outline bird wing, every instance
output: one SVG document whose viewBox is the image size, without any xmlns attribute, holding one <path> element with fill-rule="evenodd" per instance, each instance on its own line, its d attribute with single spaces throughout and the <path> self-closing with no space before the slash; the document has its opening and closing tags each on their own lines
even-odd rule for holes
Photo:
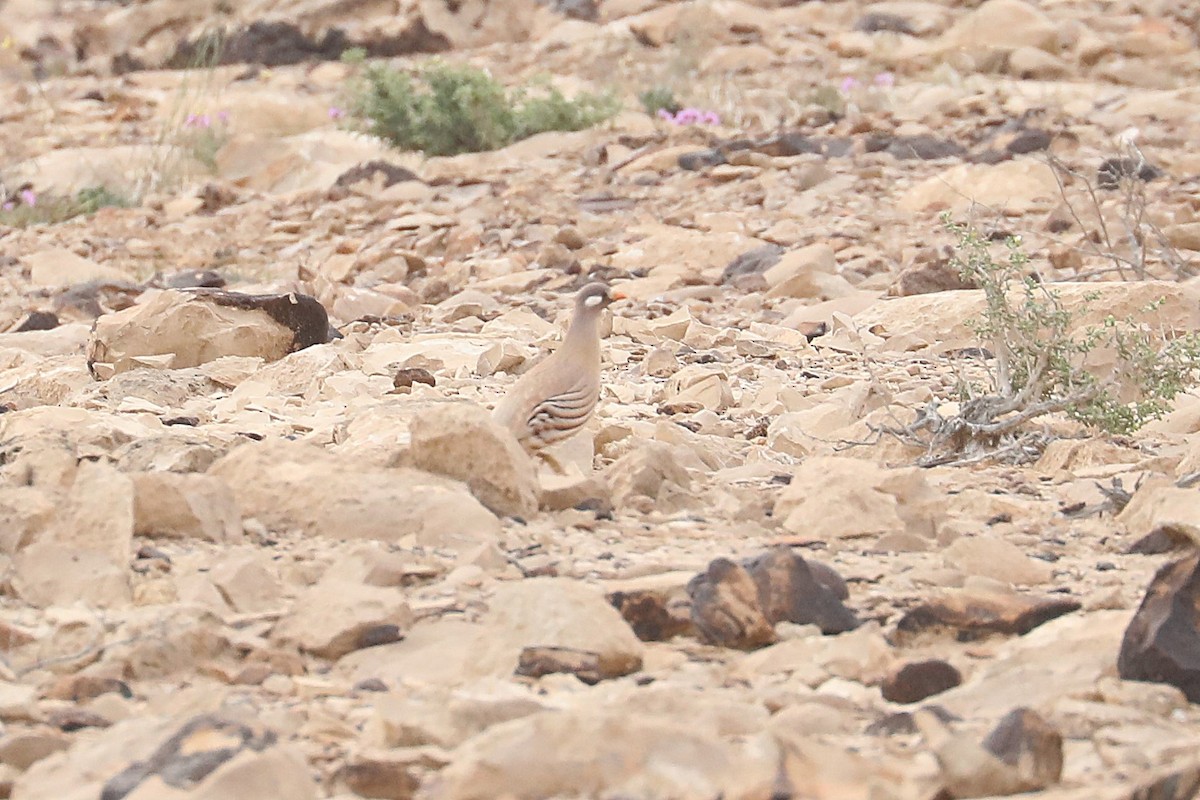
<svg viewBox="0 0 1200 800">
<path fill-rule="evenodd" d="M 538 439 L 544 445 L 567 438 L 579 430 L 588 420 L 598 401 L 598 388 L 589 381 L 580 381 L 567 390 L 546 398 L 532 407 L 526 420 L 526 426 L 531 437 Z"/>
</svg>

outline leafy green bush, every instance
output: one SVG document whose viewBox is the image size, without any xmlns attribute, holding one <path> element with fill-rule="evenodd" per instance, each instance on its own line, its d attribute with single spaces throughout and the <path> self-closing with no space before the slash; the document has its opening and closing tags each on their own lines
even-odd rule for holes
<svg viewBox="0 0 1200 800">
<path fill-rule="evenodd" d="M 619 102 L 610 94 L 582 94 L 570 100 L 555 88 L 525 87 L 510 91 L 482 70 L 436 62 L 411 75 L 381 64 L 366 64 L 351 86 L 350 112 L 364 121 L 368 130 L 405 150 L 419 150 L 433 156 L 492 150 L 541 132 L 582 130 L 613 116 L 619 109 Z"/>
<path fill-rule="evenodd" d="M 1028 259 L 1018 238 L 1007 239 L 1008 258 L 994 261 L 987 242 L 972 227 L 946 221 L 947 227 L 959 239 L 954 262 L 965 279 L 983 289 L 986 308 L 972 326 L 982 342 L 994 355 L 988 391 L 973 423 L 998 425 L 1008 414 L 1019 420 L 1060 410 L 1090 426 L 1114 434 L 1129 433 L 1166 412 L 1173 397 L 1200 382 L 1200 336 L 1194 333 L 1176 337 L 1155 329 L 1144 320 L 1105 318 L 1100 324 L 1080 329 L 1075 316 L 1086 311 L 1095 294 L 1086 297 L 1082 306 L 1073 313 L 1064 308 L 1058 292 L 1027 272 Z M 1113 353 L 1112 369 L 1101 377 L 1084 368 L 1087 355 L 1101 349 Z M 1162 303 L 1144 309 L 1148 317 Z"/>
</svg>

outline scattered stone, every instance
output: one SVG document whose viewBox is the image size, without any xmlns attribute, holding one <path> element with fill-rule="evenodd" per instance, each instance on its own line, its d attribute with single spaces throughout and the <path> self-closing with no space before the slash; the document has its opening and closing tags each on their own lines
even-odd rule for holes
<svg viewBox="0 0 1200 800">
<path fill-rule="evenodd" d="M 1009 541 L 990 535 L 968 536 L 957 538 L 945 551 L 945 557 L 948 563 L 970 575 L 977 575 L 1012 584 L 1023 585 L 1039 585 L 1049 581 L 1054 573 L 1049 565 L 1032 559 Z"/>
<path fill-rule="evenodd" d="M 1045 788 L 1057 782 L 1061 773 L 1063 753 L 1061 735 L 1029 709 L 1017 709 L 1004 718 L 982 746 L 961 735 L 954 733 L 934 714 L 926 710 L 915 712 L 914 719 L 924 739 L 936 757 L 942 773 L 941 780 L 945 793 L 952 798 L 974 798 L 1011 795 Z"/>
<path fill-rule="evenodd" d="M 294 351 L 330 341 L 331 331 L 326 311 L 316 299 L 302 294 L 251 295 L 215 290 L 166 290 L 147 292 L 138 304 L 98 319 L 87 347 L 88 367 L 100 379 L 138 367 L 177 369 L 197 366 L 225 356 L 255 356 L 273 362 Z"/>
<path fill-rule="evenodd" d="M 526 647 L 521 653 L 516 671 L 517 675 L 535 678 L 540 678 L 548 674 L 563 673 L 572 674 L 585 684 L 594 685 L 604 679 L 600 666 L 599 655 L 593 652 L 561 647 Z"/>
<path fill-rule="evenodd" d="M 190 791 L 192 796 L 208 800 L 248 800 L 263 796 L 264 792 L 301 800 L 317 797 L 316 787 L 302 761 L 292 749 L 277 745 L 277 736 L 273 731 L 210 715 L 202 715 L 191 720 L 170 737 L 144 761 L 135 762 L 105 783 L 100 800 L 121 800 L 143 796 L 163 796 L 171 790 Z"/>
<path fill-rule="evenodd" d="M 710 563 L 706 571 L 698 575 L 688 583 L 687 590 L 691 600 L 691 619 L 702 639 L 714 645 L 747 650 L 759 648 L 777 641 L 776 634 L 760 603 L 758 585 L 747 570 L 728 559 L 720 558 Z"/>
<path fill-rule="evenodd" d="M 906 642 L 920 634 L 946 631 L 960 640 L 968 640 L 992 634 L 1022 635 L 1053 619 L 1080 609 L 1081 605 L 1078 601 L 1060 598 L 1039 598 L 1010 594 L 957 591 L 923 603 L 907 611 L 897 624 L 896 637 L 901 642 Z"/>
<path fill-rule="evenodd" d="M 135 495 L 134 510 L 134 534 L 182 538 L 192 538 L 219 543 L 239 543 L 242 539 L 242 522 L 232 491 L 225 482 L 213 476 L 167 472 L 146 472 L 132 475 Z"/>
<path fill-rule="evenodd" d="M 538 506 L 537 482 L 533 463 L 516 439 L 483 408 L 467 403 L 443 403 L 418 412 L 410 423 L 411 444 L 402 457 L 403 463 L 433 473 L 464 481 L 483 505 L 498 515 L 528 518 L 536 513 Z"/>
<path fill-rule="evenodd" d="M 1200 667 L 1193 656 L 1200 645 L 1200 621 L 1197 617 L 1197 593 L 1200 588 L 1200 552 L 1163 566 L 1156 572 L 1136 613 L 1130 622 L 1122 641 L 1117 663 L 1120 676 L 1125 679 L 1166 683 L 1180 688 L 1191 702 L 1200 702 Z"/>
<path fill-rule="evenodd" d="M 666 641 L 676 636 L 693 632 L 690 601 L 684 591 L 666 592 L 650 590 L 617 591 L 608 596 L 610 600 L 641 641 Z"/>
<path fill-rule="evenodd" d="M 131 276 L 124 271 L 110 266 L 102 265 L 62 248 L 55 248 L 25 255 L 22 260 L 29 270 L 32 283 L 38 286 L 50 288 L 60 288 L 97 281 L 128 281 Z"/>
<path fill-rule="evenodd" d="M 273 630 L 272 638 L 282 643 L 294 643 L 303 651 L 324 658 L 335 660 L 355 650 L 400 641 L 403 631 L 411 625 L 412 615 L 402 592 L 396 588 L 375 587 L 326 578 L 297 597 L 290 611 Z"/>
<path fill-rule="evenodd" d="M 1025 780 L 1026 791 L 1046 788 L 1058 783 L 1061 779 L 1063 764 L 1063 736 L 1049 722 L 1028 708 L 1017 708 L 1004 717 L 984 740 L 983 746 L 1000 760 L 1017 770 Z"/>
<path fill-rule="evenodd" d="M 897 703 L 915 703 L 959 685 L 962 681 L 962 676 L 957 669 L 945 661 L 935 659 L 926 661 L 908 662 L 889 673 L 880 686 L 884 699 Z"/>
<path fill-rule="evenodd" d="M 1105 160 L 1098 169 L 1096 181 L 1098 188 L 1110 190 L 1118 189 L 1123 181 L 1130 179 L 1146 182 L 1155 180 L 1164 174 L 1161 169 L 1143 160 L 1126 157 L 1113 157 Z"/>
<path fill-rule="evenodd" d="M 502 586 L 496 593 L 484 622 L 506 632 L 522 644 L 512 666 L 518 668 L 520 652 L 544 650 L 582 652 L 594 657 L 594 674 L 601 679 L 618 677 L 640 670 L 642 663 L 642 645 L 616 609 L 607 603 L 601 595 L 573 581 L 557 578 L 533 578 Z"/>
<path fill-rule="evenodd" d="M 443 547 L 460 552 L 494 540 L 499 531 L 499 521 L 476 500 L 462 483 L 410 469 L 378 469 L 349 458 L 338 457 L 315 446 L 280 440 L 243 444 L 213 464 L 208 474 L 221 478 L 232 488 L 243 517 L 253 517 L 268 526 L 282 530 L 293 529 L 341 540 L 409 541 L 427 547 Z"/>
<path fill-rule="evenodd" d="M 788 548 L 780 546 L 749 561 L 744 565 L 757 586 L 758 600 L 767 620 L 773 624 L 783 621 L 799 624 L 815 624 L 826 636 L 852 630 L 860 624 L 854 614 L 841 603 L 846 587 L 839 575 L 824 565 L 819 569 L 814 569 L 800 556 Z"/>
</svg>

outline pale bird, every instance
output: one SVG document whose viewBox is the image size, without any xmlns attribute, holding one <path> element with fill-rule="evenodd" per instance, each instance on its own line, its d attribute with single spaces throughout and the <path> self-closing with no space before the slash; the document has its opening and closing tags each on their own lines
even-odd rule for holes
<svg viewBox="0 0 1200 800">
<path fill-rule="evenodd" d="M 618 292 L 611 292 L 603 283 L 589 283 L 577 293 L 572 320 L 562 343 L 557 350 L 520 377 L 493 412 L 494 419 L 509 429 L 528 453 L 541 456 L 561 472 L 561 466 L 541 450 L 577 434 L 591 417 L 599 398 L 601 370 L 600 323 L 603 310 L 616 300 L 625 298 Z"/>
</svg>

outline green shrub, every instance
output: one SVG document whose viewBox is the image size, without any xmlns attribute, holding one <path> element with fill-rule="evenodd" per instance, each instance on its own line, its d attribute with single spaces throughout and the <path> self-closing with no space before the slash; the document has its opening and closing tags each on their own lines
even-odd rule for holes
<svg viewBox="0 0 1200 800">
<path fill-rule="evenodd" d="M 664 110 L 671 114 L 675 114 L 681 110 L 682 106 L 671 89 L 664 86 L 656 86 L 639 93 L 638 99 L 646 113 L 651 116 L 656 116 L 660 110 Z"/>
<path fill-rule="evenodd" d="M 350 113 L 363 120 L 368 130 L 405 150 L 420 150 L 429 155 L 446 155 L 493 150 L 544 131 L 579 131 L 614 116 L 620 105 L 611 94 L 582 94 L 570 100 L 553 88 L 531 87 L 509 90 L 482 71 L 471 67 L 434 63 L 420 70 L 415 76 L 378 63 L 366 65 L 351 87 Z"/>
<path fill-rule="evenodd" d="M 982 344 L 992 351 L 994 358 L 983 403 L 974 404 L 979 416 L 970 423 L 999 426 L 1008 414 L 1017 421 L 1060 410 L 1090 426 L 1113 434 L 1126 434 L 1165 414 L 1173 397 L 1200 382 L 1200 334 L 1176 336 L 1155 329 L 1144 319 L 1106 317 L 1100 324 L 1080 329 L 1075 316 L 1086 312 L 1093 294 L 1074 313 L 1065 309 L 1056 290 L 1028 273 L 1028 258 L 1016 237 L 1006 240 L 1007 259 L 993 260 L 987 241 L 972 227 L 945 221 L 949 230 L 959 239 L 954 262 L 965 279 L 983 289 L 986 309 L 972 325 Z M 1099 377 L 1083 367 L 1088 354 L 1097 350 L 1109 350 L 1114 356 L 1111 371 Z M 1147 319 L 1160 304 L 1145 309 Z"/>
<path fill-rule="evenodd" d="M 83 189 L 73 196 L 59 196 L 48 194 L 35 195 L 29 191 L 23 191 L 0 203 L 0 226 L 25 228 L 32 225 L 60 223 L 79 216 L 92 214 L 104 207 L 128 207 L 133 204 L 127 197 L 104 186 L 96 186 Z"/>
</svg>

